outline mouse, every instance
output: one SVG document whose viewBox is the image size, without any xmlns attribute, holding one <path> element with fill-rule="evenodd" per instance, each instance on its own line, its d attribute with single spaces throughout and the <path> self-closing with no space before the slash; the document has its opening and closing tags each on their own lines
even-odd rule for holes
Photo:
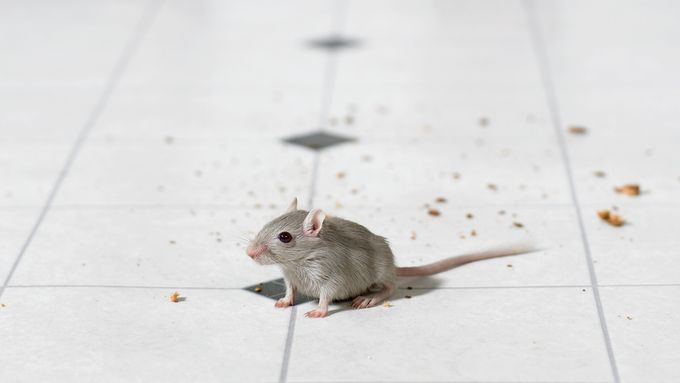
<svg viewBox="0 0 680 383">
<path fill-rule="evenodd" d="M 304 314 L 310 318 L 322 318 L 328 316 L 328 307 L 331 302 L 352 299 L 351 305 L 358 310 L 375 306 L 391 296 L 395 290 L 398 277 L 430 276 L 464 264 L 485 259 L 518 254 L 528 251 L 525 247 L 519 248 L 446 258 L 426 265 L 411 267 L 397 267 L 393 253 L 386 238 L 375 234 L 360 224 L 341 218 L 325 214 L 321 209 L 298 210 L 298 201 L 295 197 L 284 213 L 266 224 L 250 242 L 246 250 L 247 255 L 260 265 L 278 265 L 283 273 L 286 289 L 285 296 L 275 302 L 275 307 L 284 308 L 294 305 L 296 291 L 319 300 L 318 307 Z"/>
</svg>

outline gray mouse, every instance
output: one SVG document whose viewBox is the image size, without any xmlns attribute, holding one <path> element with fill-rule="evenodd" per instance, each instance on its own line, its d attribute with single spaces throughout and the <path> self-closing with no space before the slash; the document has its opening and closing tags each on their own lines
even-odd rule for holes
<svg viewBox="0 0 680 383">
<path fill-rule="evenodd" d="M 393 254 L 385 238 L 374 234 L 362 225 L 341 218 L 327 216 L 321 209 L 299 210 L 295 198 L 285 213 L 266 224 L 251 242 L 247 249 L 247 255 L 260 264 L 277 264 L 282 269 L 286 286 L 285 296 L 276 302 L 275 307 L 283 308 L 293 305 L 296 289 L 307 296 L 319 298 L 319 307 L 304 314 L 311 318 L 325 317 L 328 313 L 328 306 L 331 301 L 353 298 L 352 306 L 360 309 L 374 306 L 393 294 L 398 276 L 425 276 L 435 274 L 469 262 L 502 256 L 518 254 L 526 250 L 491 252 L 454 257 L 418 267 L 396 267 Z M 378 288 L 378 292 L 369 292 L 373 288 Z"/>
</svg>

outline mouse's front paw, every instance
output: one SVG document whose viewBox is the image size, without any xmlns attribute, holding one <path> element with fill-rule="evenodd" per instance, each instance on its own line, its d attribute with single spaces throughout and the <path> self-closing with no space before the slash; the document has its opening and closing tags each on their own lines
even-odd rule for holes
<svg viewBox="0 0 680 383">
<path fill-rule="evenodd" d="M 275 303 L 275 307 L 280 308 L 284 308 L 290 306 L 294 305 L 293 304 L 292 300 L 285 298 L 281 298 Z"/>
<path fill-rule="evenodd" d="M 315 309 L 306 313 L 305 314 L 306 317 L 311 318 L 321 318 L 326 316 L 328 311 L 326 310 L 319 309 Z"/>
</svg>

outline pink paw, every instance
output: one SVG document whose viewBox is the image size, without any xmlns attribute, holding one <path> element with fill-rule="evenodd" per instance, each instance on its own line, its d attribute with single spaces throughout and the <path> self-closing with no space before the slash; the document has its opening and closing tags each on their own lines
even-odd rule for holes
<svg viewBox="0 0 680 383">
<path fill-rule="evenodd" d="M 326 316 L 327 314 L 327 310 L 316 309 L 305 313 L 305 315 L 306 317 L 311 318 L 321 318 Z"/>
<path fill-rule="evenodd" d="M 363 296 L 358 296 L 353 300 L 352 305 L 353 307 L 357 309 L 361 309 L 365 308 L 372 307 L 379 303 L 379 301 L 376 297 L 368 296 L 367 297 Z"/>
<path fill-rule="evenodd" d="M 293 301 L 290 299 L 285 298 L 281 298 L 275 303 L 275 307 L 280 308 L 284 308 L 293 305 Z"/>
</svg>

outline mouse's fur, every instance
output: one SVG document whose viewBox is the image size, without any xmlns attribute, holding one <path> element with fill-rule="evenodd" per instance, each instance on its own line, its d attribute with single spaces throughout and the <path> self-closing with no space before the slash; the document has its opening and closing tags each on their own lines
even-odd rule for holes
<svg viewBox="0 0 680 383">
<path fill-rule="evenodd" d="M 310 211 L 298 210 L 296 198 L 285 213 L 265 225 L 248 247 L 247 254 L 260 264 L 278 264 L 282 269 L 286 283 L 286 296 L 277 302 L 276 307 L 285 307 L 293 304 L 296 289 L 306 295 L 319 298 L 319 308 L 306 314 L 311 317 L 322 317 L 326 315 L 328 304 L 333 300 L 340 300 L 354 297 L 353 306 L 357 308 L 371 307 L 390 296 L 395 288 L 397 276 L 421 276 L 434 274 L 472 261 L 521 253 L 526 250 L 488 252 L 445 259 L 425 266 L 399 268 L 395 266 L 394 257 L 386 239 L 372 233 L 362 225 L 338 217 L 326 217 L 322 210 L 314 209 Z M 290 233 L 291 240 L 287 244 L 278 238 L 281 233 Z M 382 288 L 377 293 L 362 295 L 375 286 Z"/>
</svg>

